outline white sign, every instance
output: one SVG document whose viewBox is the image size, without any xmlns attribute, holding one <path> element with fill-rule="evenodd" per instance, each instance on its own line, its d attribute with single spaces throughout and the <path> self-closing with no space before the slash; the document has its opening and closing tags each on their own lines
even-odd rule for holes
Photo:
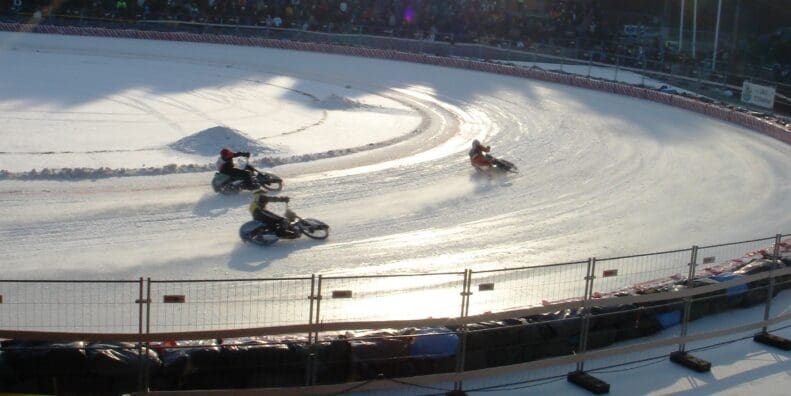
<svg viewBox="0 0 791 396">
<path fill-rule="evenodd" d="M 742 102 L 748 103 L 767 108 L 772 109 L 774 104 L 775 94 L 775 87 L 764 86 L 751 83 L 744 81 L 742 89 L 742 94 L 741 98 Z"/>
</svg>

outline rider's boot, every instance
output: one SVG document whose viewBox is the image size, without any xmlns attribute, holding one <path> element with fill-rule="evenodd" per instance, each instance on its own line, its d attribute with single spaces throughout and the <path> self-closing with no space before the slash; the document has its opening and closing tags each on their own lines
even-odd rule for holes
<svg viewBox="0 0 791 396">
<path fill-rule="evenodd" d="M 276 232 L 280 237 L 284 238 L 293 239 L 299 236 L 299 233 L 291 227 L 288 223 L 286 219 L 284 219 L 275 225 Z"/>
</svg>

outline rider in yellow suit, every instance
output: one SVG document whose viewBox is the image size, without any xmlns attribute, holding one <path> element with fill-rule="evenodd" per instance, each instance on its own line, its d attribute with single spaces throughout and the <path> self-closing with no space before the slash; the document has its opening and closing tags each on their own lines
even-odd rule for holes
<svg viewBox="0 0 791 396">
<path fill-rule="evenodd" d="M 289 225 L 296 217 L 295 213 L 287 208 L 285 212 L 285 217 L 277 215 L 266 208 L 266 205 L 270 202 L 278 202 L 289 203 L 290 197 L 268 196 L 264 190 L 258 190 L 253 195 L 253 199 L 249 207 L 249 211 L 254 219 L 267 224 L 271 226 L 279 236 L 293 236 L 297 233 Z"/>
</svg>

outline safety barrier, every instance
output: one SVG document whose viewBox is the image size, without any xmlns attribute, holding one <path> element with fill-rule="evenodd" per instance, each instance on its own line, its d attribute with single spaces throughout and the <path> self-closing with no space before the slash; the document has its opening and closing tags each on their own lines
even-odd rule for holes
<svg viewBox="0 0 791 396">
<path fill-rule="evenodd" d="M 578 371 L 608 367 L 613 361 L 642 360 L 649 354 L 685 352 L 687 343 L 773 326 L 791 319 L 787 304 L 772 309 L 772 297 L 791 286 L 791 234 L 769 238 L 647 254 L 508 269 L 440 273 L 363 276 L 323 276 L 259 279 L 92 281 L 0 280 L 0 339 L 0 391 L 35 392 L 69 391 L 130 392 L 139 389 L 168 390 L 318 386 L 390 378 L 431 375 L 430 380 L 454 382 L 509 370 L 552 370 L 575 364 Z M 694 326 L 700 318 L 764 303 L 764 316 L 735 326 L 699 329 Z M 620 341 L 637 339 L 652 334 L 651 340 L 619 346 Z"/>
</svg>

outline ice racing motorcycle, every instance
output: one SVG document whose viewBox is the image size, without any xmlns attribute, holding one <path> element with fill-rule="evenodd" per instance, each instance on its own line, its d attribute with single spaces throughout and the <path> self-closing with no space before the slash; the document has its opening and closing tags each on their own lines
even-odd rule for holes
<svg viewBox="0 0 791 396">
<path fill-rule="evenodd" d="M 473 165 L 478 172 L 481 172 L 490 176 L 494 173 L 498 173 L 502 174 L 507 173 L 518 173 L 518 169 L 516 165 L 509 161 L 497 158 L 487 154 L 485 156 L 487 160 L 491 163 L 491 167 L 487 170 L 478 167 Z"/>
<path fill-rule="evenodd" d="M 304 219 L 299 217 L 287 207 L 286 214 L 289 224 L 287 229 L 283 229 L 267 223 L 255 220 L 249 221 L 243 224 L 239 230 L 239 234 L 242 241 L 264 246 L 273 244 L 280 239 L 297 239 L 303 234 L 312 239 L 322 240 L 327 238 L 329 234 L 329 226 L 325 223 L 319 220 L 308 218 Z"/>
<path fill-rule="evenodd" d="M 229 175 L 218 172 L 216 172 L 212 180 L 212 186 L 215 192 L 225 195 L 229 195 L 238 193 L 242 190 L 247 190 L 254 191 L 263 188 L 269 191 L 280 191 L 282 188 L 283 180 L 277 175 L 267 172 L 261 171 L 246 163 L 244 169 L 252 174 L 252 184 L 246 184 L 243 179 L 235 178 Z"/>
</svg>

